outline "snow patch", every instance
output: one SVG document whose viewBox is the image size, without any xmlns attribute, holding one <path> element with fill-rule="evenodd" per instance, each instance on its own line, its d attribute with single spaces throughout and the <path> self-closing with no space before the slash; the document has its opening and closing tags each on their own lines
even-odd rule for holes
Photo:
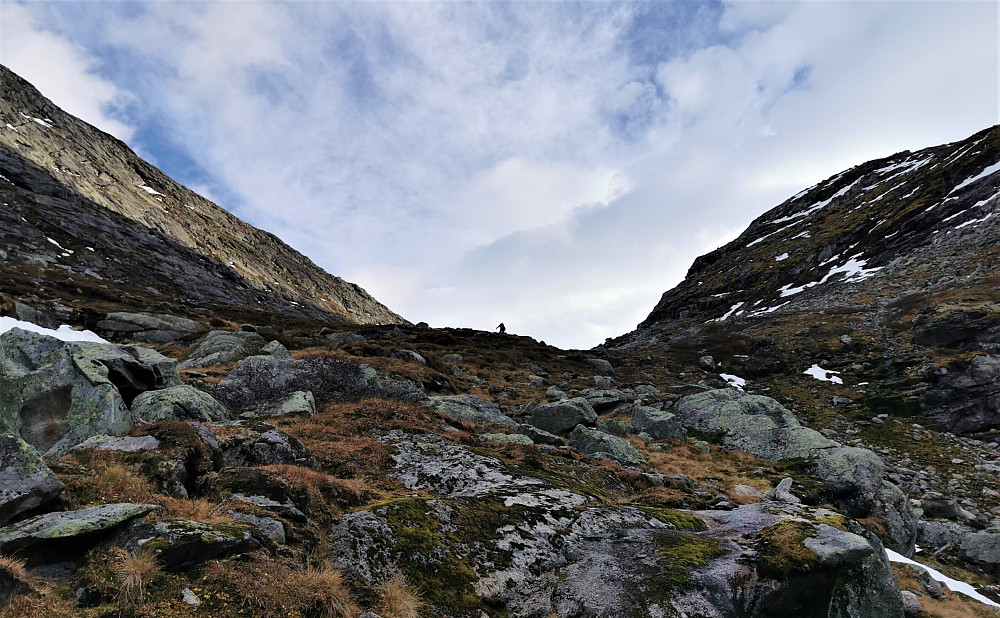
<svg viewBox="0 0 1000 618">
<path fill-rule="evenodd" d="M 818 380 L 831 382 L 835 384 L 843 384 L 842 379 L 832 374 L 837 374 L 841 372 L 823 369 L 817 364 L 813 364 L 810 368 L 802 373 L 809 375 Z"/>
<path fill-rule="evenodd" d="M 954 227 L 955 230 L 961 229 L 967 226 L 974 225 L 984 222 L 994 216 L 995 213 L 990 213 L 985 216 L 979 219 L 973 219 L 960 224 Z"/>
<path fill-rule="evenodd" d="M 138 187 L 142 189 L 152 195 L 160 196 L 165 195 L 148 186 L 143 184 Z"/>
<path fill-rule="evenodd" d="M 24 112 L 19 112 L 21 116 L 30 120 L 46 128 L 52 128 L 52 122 L 50 119 L 46 119 L 36 118 L 23 113 Z"/>
<path fill-rule="evenodd" d="M 780 262 L 786 260 L 789 256 L 790 255 L 786 252 L 780 255 L 775 257 L 775 260 Z"/>
<path fill-rule="evenodd" d="M 734 312 L 742 306 L 745 303 L 741 301 L 733 305 L 732 306 L 729 311 L 719 318 L 712 320 L 707 321 L 709 322 L 719 322 L 724 321 L 734 314 Z"/>
<path fill-rule="evenodd" d="M 1000 170 L 1000 162 L 998 162 L 990 166 L 989 166 L 976 175 L 968 178 L 951 190 L 948 195 L 952 194 L 967 186 Z"/>
<path fill-rule="evenodd" d="M 75 330 L 68 325 L 61 325 L 55 330 L 42 327 L 29 322 L 21 321 L 10 317 L 0 316 L 0 333 L 6 332 L 14 328 L 17 328 L 50 336 L 66 342 L 79 341 L 105 343 L 109 343 L 94 333 L 88 330 L 80 331 Z"/>
<path fill-rule="evenodd" d="M 905 557 L 889 549 L 885 549 L 886 554 L 890 562 L 901 563 L 911 565 L 925 570 L 934 580 L 944 584 L 953 591 L 958 592 L 990 606 L 1000 608 L 999 604 L 981 594 L 972 585 L 948 577 L 936 570 L 932 568 Z"/>
<path fill-rule="evenodd" d="M 720 372 L 719 376 L 732 386 L 742 390 L 746 384 L 746 380 L 737 376 L 731 374 L 721 373 Z"/>
</svg>

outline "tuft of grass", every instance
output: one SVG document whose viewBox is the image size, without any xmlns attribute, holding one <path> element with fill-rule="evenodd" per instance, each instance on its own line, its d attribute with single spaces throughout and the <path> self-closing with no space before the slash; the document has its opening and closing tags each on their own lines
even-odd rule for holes
<svg viewBox="0 0 1000 618">
<path fill-rule="evenodd" d="M 140 605 L 145 600 L 148 586 L 163 574 L 162 570 L 153 552 L 140 550 L 134 553 L 124 553 L 113 565 L 114 572 L 119 588 L 115 598 L 121 605 L 128 606 Z"/>
<path fill-rule="evenodd" d="M 29 578 L 25 562 L 19 559 L 13 557 L 0 554 L 0 571 L 4 571 L 14 578 L 22 581 Z"/>
<path fill-rule="evenodd" d="M 199 590 L 211 591 L 203 597 L 205 610 L 211 615 L 250 615 L 262 618 L 284 618 L 288 616 L 314 616 L 318 618 L 353 618 L 362 612 L 352 599 L 340 572 L 327 565 L 307 567 L 301 570 L 295 570 L 283 564 L 260 557 L 255 557 L 248 560 L 213 561 L 205 566 Z"/>
<path fill-rule="evenodd" d="M 232 523 L 232 519 L 226 505 L 216 504 L 203 498 L 173 498 L 164 496 L 157 499 L 163 508 L 159 509 L 150 515 L 150 519 L 159 521 L 176 520 L 191 520 L 208 524 Z"/>
<path fill-rule="evenodd" d="M 66 493 L 69 502 L 76 505 L 104 504 L 122 502 L 132 502 L 141 503 L 150 501 L 154 493 L 148 481 L 129 466 L 117 461 L 105 461 L 95 458 L 88 463 L 94 473 L 83 476 L 77 476 L 68 480 Z"/>
<path fill-rule="evenodd" d="M 397 572 L 391 579 L 380 584 L 377 588 L 379 599 L 377 609 L 384 618 L 418 618 L 420 611 L 425 605 L 414 586 L 409 585 L 401 572 Z"/>
</svg>

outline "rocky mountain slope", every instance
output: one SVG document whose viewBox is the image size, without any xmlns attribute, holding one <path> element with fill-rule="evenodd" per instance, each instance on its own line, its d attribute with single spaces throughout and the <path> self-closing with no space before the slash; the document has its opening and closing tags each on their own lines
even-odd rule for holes
<svg viewBox="0 0 1000 618">
<path fill-rule="evenodd" d="M 132 288 L 132 295 L 153 293 L 166 300 L 177 298 L 256 309 L 261 306 L 294 315 L 331 316 L 363 324 L 400 323 L 404 321 L 356 285 L 331 276 L 274 236 L 251 226 L 179 184 L 140 158 L 121 141 L 62 111 L 18 75 L 0 65 L 0 173 L 5 271 L 27 271 L 45 267 L 65 269 L 69 287 L 80 287 L 78 279 L 103 279 L 104 285 L 117 284 Z"/>
<path fill-rule="evenodd" d="M 953 145 L 855 168 L 797 197 L 755 222 L 743 239 L 697 262 L 691 280 L 667 295 L 641 329 L 593 351 L 560 350 L 528 337 L 422 325 L 359 324 L 284 291 L 258 287 L 245 273 L 174 238 L 165 224 L 150 227 L 62 182 L 60 172 L 4 149 L 0 154 L 4 265 L 0 289 L 0 617 L 103 616 L 432 618 L 627 617 L 987 617 L 1000 607 L 1000 449 L 989 428 L 998 379 L 993 212 L 996 202 L 997 131 L 969 140 L 965 154 Z M 932 169 L 940 186 L 925 191 L 941 204 L 911 208 L 895 184 Z M 858 213 L 876 214 L 893 222 L 882 243 L 867 240 Z M 158 178 L 141 176 L 139 192 L 170 201 Z M 22 120 L 49 132 L 69 119 L 40 115 Z M 985 420 L 961 435 L 941 430 L 948 423 Z M 924 233 L 928 215 L 952 227 Z M 782 225 L 803 225 L 784 245 Z M 929 152 L 944 164 L 920 163 Z"/>
</svg>

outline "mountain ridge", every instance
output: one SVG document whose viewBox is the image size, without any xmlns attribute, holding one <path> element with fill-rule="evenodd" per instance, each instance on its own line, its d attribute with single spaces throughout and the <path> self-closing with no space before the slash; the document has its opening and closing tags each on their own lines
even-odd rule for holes
<svg viewBox="0 0 1000 618">
<path fill-rule="evenodd" d="M 53 182 L 64 185 L 95 205 L 121 215 L 154 231 L 186 248 L 216 259 L 262 296 L 284 297 L 283 308 L 293 313 L 306 306 L 305 313 L 367 324 L 402 323 L 406 321 L 370 296 L 359 286 L 329 274 L 271 233 L 257 229 L 181 185 L 134 153 L 125 143 L 62 111 L 22 78 L 0 64 L 0 143 L 8 171 L 18 158 L 50 172 Z"/>
</svg>

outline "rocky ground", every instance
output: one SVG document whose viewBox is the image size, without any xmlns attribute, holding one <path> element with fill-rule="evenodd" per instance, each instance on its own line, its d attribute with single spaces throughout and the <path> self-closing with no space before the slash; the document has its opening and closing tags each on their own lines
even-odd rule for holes
<svg viewBox="0 0 1000 618">
<path fill-rule="evenodd" d="M 0 410 L 4 483 L 0 496 L 0 595 L 4 615 L 377 616 L 900 616 L 905 615 L 986 616 L 991 608 L 934 583 L 922 570 L 888 562 L 883 546 L 924 562 L 991 595 L 1000 554 L 993 475 L 1000 453 L 992 443 L 945 433 L 897 415 L 856 419 L 851 406 L 831 403 L 847 388 L 806 376 L 786 393 L 764 379 L 727 389 L 727 363 L 687 345 L 631 350 L 565 351 L 519 336 L 421 327 L 362 327 L 275 318 L 263 327 L 224 321 L 188 323 L 161 315 L 118 313 L 99 320 L 98 332 L 118 344 L 66 343 L 15 329 L 0 336 Z M 21 316 L 54 319 L 45 306 L 21 304 Z"/>
</svg>

